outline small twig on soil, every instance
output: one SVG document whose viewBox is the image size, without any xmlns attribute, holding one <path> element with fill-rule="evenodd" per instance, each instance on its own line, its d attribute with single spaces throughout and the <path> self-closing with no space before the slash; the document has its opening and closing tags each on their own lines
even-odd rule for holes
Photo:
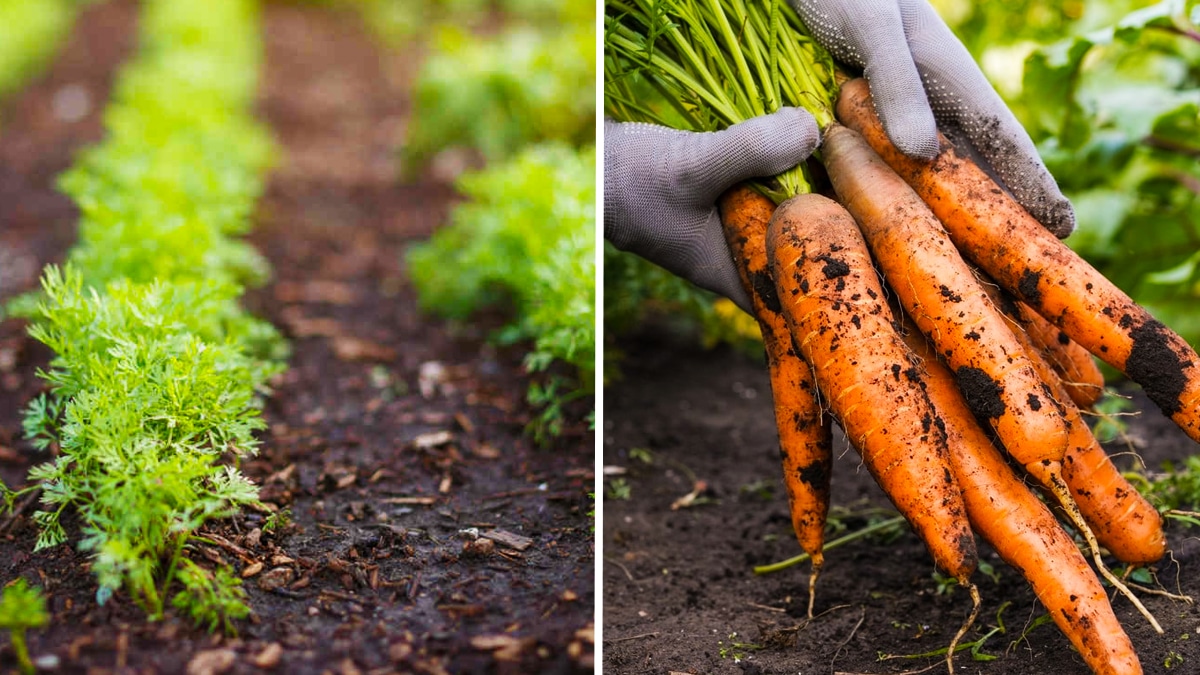
<svg viewBox="0 0 1200 675">
<path fill-rule="evenodd" d="M 304 600 L 310 598 L 311 594 L 306 594 L 293 591 L 280 587 L 270 589 L 271 593 L 287 598 L 297 600 Z"/>
<path fill-rule="evenodd" d="M 692 491 L 685 495 L 675 500 L 670 506 L 670 510 L 678 510 L 682 508 L 686 508 L 692 506 L 697 503 L 697 499 L 708 489 L 707 483 L 702 480 L 694 482 Z"/>
<path fill-rule="evenodd" d="M 783 608 L 779 608 L 760 604 L 752 602 L 747 602 L 747 605 L 756 608 L 768 611 L 780 613 L 786 613 L 787 610 Z"/>
<path fill-rule="evenodd" d="M 830 661 L 831 670 L 834 663 L 840 654 L 842 650 L 852 639 L 865 620 L 865 606 L 861 608 L 860 617 L 847 637 L 838 644 L 834 654 Z"/>
<path fill-rule="evenodd" d="M 247 550 L 233 543 L 221 536 L 210 532 L 197 533 L 196 538 L 203 542 L 213 544 L 240 558 L 244 563 L 249 564 L 256 562 L 254 556 Z"/>
<path fill-rule="evenodd" d="M 479 536 L 483 538 L 489 539 L 499 544 L 519 551 L 523 551 L 529 548 L 533 543 L 533 539 L 503 530 L 497 529 L 485 532 L 481 532 Z"/>
<path fill-rule="evenodd" d="M 622 570 L 629 581 L 635 584 L 639 583 L 634 579 L 628 568 L 621 563 L 617 561 L 607 557 L 603 558 L 608 562 L 616 566 Z"/>
<path fill-rule="evenodd" d="M 655 637 L 656 637 L 661 633 L 657 632 L 645 633 L 636 635 L 617 638 L 605 639 L 604 642 L 609 643 L 614 643 L 634 640 Z"/>
<path fill-rule="evenodd" d="M 810 618 L 805 618 L 801 623 L 797 624 L 796 629 L 797 631 L 805 628 L 816 620 L 827 614 L 829 614 L 837 610 L 851 607 L 854 605 L 848 604 L 842 604 L 833 606 L 824 611 L 817 614 Z"/>
<path fill-rule="evenodd" d="M 319 591 L 319 596 L 323 598 L 330 598 L 367 605 L 375 605 L 376 601 L 368 597 L 341 592 L 329 589 Z"/>
<path fill-rule="evenodd" d="M 484 497 L 485 501 L 536 494 L 540 492 L 544 493 L 546 490 L 540 487 L 534 487 L 530 488 L 523 488 L 497 493 Z"/>
<path fill-rule="evenodd" d="M 395 497 L 391 498 L 385 498 L 379 501 L 384 504 L 401 505 L 432 505 L 437 503 L 438 497 Z"/>
</svg>

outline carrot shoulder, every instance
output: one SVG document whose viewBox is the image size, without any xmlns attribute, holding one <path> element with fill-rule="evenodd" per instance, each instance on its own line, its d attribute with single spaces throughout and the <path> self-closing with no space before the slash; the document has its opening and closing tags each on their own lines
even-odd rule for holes
<svg viewBox="0 0 1200 675">
<path fill-rule="evenodd" d="M 766 248 L 767 226 L 775 207 L 771 201 L 748 187 L 738 186 L 726 192 L 718 202 L 725 235 L 744 287 L 752 300 L 754 312 L 762 334 L 768 365 L 785 482 L 794 531 L 801 546 L 812 562 L 809 611 L 811 617 L 814 585 L 823 563 L 824 532 L 829 505 L 832 464 L 832 444 L 829 417 L 822 414 L 810 368 L 795 350 L 768 267 Z"/>
<path fill-rule="evenodd" d="M 1142 385 L 1149 398 L 1195 440 L 1200 441 L 1200 357 L 1183 339 L 1158 321 L 1038 223 L 974 163 L 958 154 L 944 138 L 940 154 L 930 162 L 907 158 L 891 145 L 876 117 L 865 81 L 857 80 L 843 84 L 836 111 L 841 122 L 861 133 L 876 152 L 909 183 L 942 221 L 956 246 L 1004 287 L 1030 306 L 1086 349 Z"/>
<path fill-rule="evenodd" d="M 971 526 L 996 549 L 997 553 L 1024 576 L 1052 618 L 1096 675 L 1134 675 L 1142 672 L 1141 665 L 1129 639 L 1112 610 L 1104 588 L 1077 547 L 1044 504 L 1016 476 L 972 416 L 951 375 L 920 335 L 913 332 L 906 337 L 909 345 L 924 361 L 928 395 L 945 425 L 951 466 L 962 489 Z"/>
<path fill-rule="evenodd" d="M 781 204 L 770 221 L 766 247 L 782 310 L 797 346 L 811 368 L 830 409 L 874 478 L 924 541 L 939 568 L 965 582 L 977 564 L 974 539 L 967 521 L 961 494 L 951 474 L 946 453 L 945 438 L 921 385 L 918 364 L 892 326 L 892 318 L 863 239 L 849 214 L 833 201 L 818 195 L 800 195 Z"/>
<path fill-rule="evenodd" d="M 876 154 L 857 132 L 836 124 L 827 129 L 822 146 L 824 162 L 838 197 L 856 220 L 872 252 L 875 261 L 906 310 L 954 372 L 970 406 L 979 418 L 989 420 L 1006 448 L 1022 465 L 1060 463 L 1067 446 L 1067 430 L 1059 407 L 1035 371 L 1010 328 L 959 253 L 943 227 L 919 196 Z"/>
</svg>

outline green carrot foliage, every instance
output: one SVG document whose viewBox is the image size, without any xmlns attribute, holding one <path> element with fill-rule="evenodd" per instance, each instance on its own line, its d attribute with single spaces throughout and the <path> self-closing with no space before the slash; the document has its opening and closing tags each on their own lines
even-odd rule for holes
<svg viewBox="0 0 1200 675">
<path fill-rule="evenodd" d="M 31 674 L 35 672 L 35 668 L 29 656 L 25 641 L 25 634 L 28 629 L 44 627 L 49 620 L 45 605 L 45 600 L 38 588 L 28 586 L 23 577 L 19 577 L 4 588 L 0 596 L 0 628 L 10 631 L 12 647 L 15 653 L 19 669 L 23 673 Z"/>
<path fill-rule="evenodd" d="M 424 168 L 437 153 L 452 147 L 476 149 L 487 160 L 498 161 L 512 156 L 528 144 L 546 141 L 563 141 L 577 146 L 592 141 L 595 131 L 595 94 L 590 84 L 595 82 L 595 25 L 590 22 L 557 26 L 553 31 L 524 26 L 511 27 L 496 35 L 484 37 L 450 25 L 437 32 L 432 53 L 422 67 L 416 88 L 415 115 L 402 151 L 402 165 L 410 175 Z"/>
<path fill-rule="evenodd" d="M 457 188 L 469 200 L 454 210 L 449 226 L 436 231 L 430 242 L 413 247 L 406 257 L 424 309 L 452 318 L 463 319 L 484 306 L 512 304 L 516 319 L 500 336 L 507 342 L 531 340 L 534 347 L 525 360 L 530 371 L 544 370 L 556 359 L 573 365 L 579 376 L 578 388 L 590 392 L 594 375 L 594 303 L 595 151 L 591 148 L 578 150 L 562 145 L 532 146 L 512 160 L 461 177 Z"/>
<path fill-rule="evenodd" d="M 22 86 L 40 71 L 54 54 L 67 35 L 78 12 L 79 0 L 5 0 L 0 6 L 0 98 L 4 98 Z"/>
<path fill-rule="evenodd" d="M 832 58 L 811 37 L 786 0 L 606 0 L 604 22 L 604 95 L 606 114 L 617 121 L 641 121 L 693 131 L 714 131 L 789 106 L 806 108 L 823 128 L 831 122 L 835 89 Z M 753 182 L 755 188 L 778 203 L 811 188 L 801 165 L 773 179 Z"/>
<path fill-rule="evenodd" d="M 169 603 L 210 629 L 233 630 L 232 621 L 248 613 L 235 578 L 226 570 L 209 571 L 183 556 L 199 528 L 258 502 L 256 487 L 229 462 L 255 453 L 268 380 L 282 369 L 287 347 L 272 326 L 247 314 L 237 303 L 244 285 L 265 280 L 267 263 L 237 236 L 245 232 L 273 150 L 266 133 L 251 117 L 260 59 L 256 1 L 250 0 L 148 0 L 140 12 L 141 46 L 135 58 L 122 68 L 105 119 L 108 137 L 82 155 L 58 183 L 80 208 L 79 240 L 64 266 L 45 269 L 40 296 L 15 304 L 31 320 L 30 335 L 55 351 L 48 369 L 40 374 L 50 389 L 27 408 L 23 428 L 38 449 L 55 452 L 55 458 L 32 468 L 29 478 L 41 492 L 38 549 L 65 543 L 71 522 L 79 528 L 78 548 L 91 554 L 101 604 L 122 589 L 152 617 L 162 616 Z"/>
</svg>

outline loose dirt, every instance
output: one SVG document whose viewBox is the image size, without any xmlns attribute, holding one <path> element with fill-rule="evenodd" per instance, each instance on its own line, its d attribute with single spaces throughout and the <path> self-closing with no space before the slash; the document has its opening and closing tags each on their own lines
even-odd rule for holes
<svg viewBox="0 0 1200 675">
<path fill-rule="evenodd" d="M 294 354 L 267 404 L 262 453 L 242 468 L 262 486 L 262 499 L 293 514 L 291 527 L 266 532 L 263 514 L 250 513 L 204 532 L 215 544 L 196 546 L 192 557 L 230 563 L 244 577 L 253 614 L 235 638 L 208 634 L 173 615 L 152 624 L 121 594 L 99 607 L 86 557 L 65 546 L 33 554 L 32 503 L 15 518 L 0 517 L 0 584 L 21 575 L 47 590 L 51 615 L 50 627 L 30 634 L 30 653 L 62 672 L 260 672 L 271 668 L 292 673 L 422 672 L 426 673 L 591 672 L 593 667 L 594 555 L 590 497 L 594 450 L 591 431 L 578 424 L 552 448 L 536 448 L 522 431 L 530 419 L 520 349 L 495 349 L 486 339 L 503 317 L 486 315 L 472 325 L 451 325 L 419 312 L 402 263 L 403 250 L 444 223 L 456 197 L 449 183 L 429 177 L 411 185 L 398 184 L 395 157 L 410 115 L 410 89 L 421 58 L 420 46 L 382 51 L 354 16 L 314 6 L 278 4 L 265 8 L 266 59 L 260 108 L 282 146 L 281 162 L 260 205 L 253 241 L 275 266 L 274 282 L 248 295 L 248 304 L 285 331 Z M 99 117 L 112 73 L 132 46 L 136 6 L 122 0 L 89 7 L 62 55 L 47 74 L 3 107 L 0 137 L 0 300 L 33 288 L 43 264 L 61 259 L 74 237 L 74 208 L 51 185 L 79 148 L 102 137 Z M 20 435 L 20 409 L 43 386 L 33 373 L 50 357 L 14 320 L 0 324 L 0 478 L 20 486 L 30 465 L 49 458 L 32 452 Z M 69 83 L 86 88 L 95 109 L 79 123 L 47 117 L 54 94 Z M 14 666 L 6 639 L 0 649 L 0 671 Z"/>
<path fill-rule="evenodd" d="M 945 672 L 939 658 L 880 659 L 944 649 L 970 609 L 968 595 L 938 582 L 929 554 L 912 533 L 906 531 L 893 540 L 869 539 L 828 551 L 817 591 L 814 621 L 805 620 L 808 569 L 804 564 L 771 575 L 755 576 L 751 568 L 800 554 L 791 526 L 782 482 L 768 379 L 763 361 L 726 350 L 704 351 L 659 329 L 623 341 L 622 378 L 605 389 L 604 465 L 624 468 L 624 499 L 613 499 L 613 477 L 607 478 L 604 511 L 604 673 L 673 673 L 897 673 L 931 667 L 930 672 Z M 1036 624 L 1044 612 L 1021 577 L 981 544 L 980 558 L 994 567 L 996 580 L 976 574 L 985 601 L 980 620 L 964 640 L 976 641 L 1003 621 L 1004 631 L 993 634 L 979 649 L 983 662 L 964 652 L 956 659 L 956 673 L 1022 675 L 1085 675 L 1089 671 L 1054 624 Z M 1148 674 L 1191 672 L 1200 664 L 1200 613 L 1195 606 L 1157 596 L 1141 596 L 1166 631 L 1159 637 L 1124 598 L 1112 601 Z M 860 530 L 891 507 L 841 435 L 836 438 L 831 518 L 847 531 Z M 1152 469 L 1200 449 L 1140 393 L 1133 399 L 1142 413 L 1129 421 L 1129 436 Z M 1169 527 L 1169 558 L 1153 568 L 1168 590 L 1200 596 L 1200 549 L 1193 530 Z M 691 491 L 698 480 L 708 487 L 689 509 L 670 510 L 672 502 Z"/>
</svg>

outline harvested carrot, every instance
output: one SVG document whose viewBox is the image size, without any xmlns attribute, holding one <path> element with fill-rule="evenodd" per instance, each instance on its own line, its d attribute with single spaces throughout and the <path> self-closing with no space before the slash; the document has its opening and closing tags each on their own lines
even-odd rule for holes
<svg viewBox="0 0 1200 675">
<path fill-rule="evenodd" d="M 1090 353 L 1024 303 L 1017 303 L 1024 329 L 1053 367 L 1071 399 L 1079 408 L 1088 409 L 1103 395 L 1104 377 Z"/>
<path fill-rule="evenodd" d="M 1079 508 L 1101 544 L 1120 560 L 1131 564 L 1148 564 L 1160 560 L 1166 552 L 1166 539 L 1160 514 L 1125 478 L 1085 424 L 1080 421 L 1077 432 L 1073 432 L 1063 466 L 1063 475 Z"/>
<path fill-rule="evenodd" d="M 1069 428 L 1068 445 L 1062 466 L 1062 476 L 1079 511 L 1098 542 L 1124 563 L 1147 564 L 1161 559 L 1166 550 L 1166 539 L 1160 514 L 1124 477 L 1117 469 L 1076 408 L 1068 398 L 1068 392 L 1050 363 L 1043 356 L 1029 331 L 1019 304 L 997 287 L 985 284 L 984 288 L 1012 323 L 1013 332 L 1027 352 L 1039 375 L 1050 387 L 1063 405 Z"/>
<path fill-rule="evenodd" d="M 949 469 L 944 435 L 922 387 L 919 365 L 892 326 L 892 317 L 862 237 L 849 214 L 833 200 L 817 195 L 800 195 L 781 204 L 772 217 L 767 236 L 767 253 L 782 309 L 797 347 L 810 366 L 830 409 L 874 478 L 923 540 L 939 568 L 966 583 L 977 562 L 973 536 L 967 522 L 961 493 Z"/>
<path fill-rule="evenodd" d="M 970 524 L 1006 561 L 1024 576 L 1057 625 L 1096 675 L 1133 675 L 1143 672 L 1130 640 L 1114 614 L 1103 587 L 1082 554 L 1045 505 L 1016 476 L 976 422 L 951 375 L 922 337 L 913 330 L 905 339 L 914 352 L 924 360 L 926 391 L 945 426 L 950 458 L 956 480 L 962 488 Z"/>
<path fill-rule="evenodd" d="M 808 616 L 812 618 L 816 581 L 823 564 L 824 533 L 829 504 L 832 458 L 831 419 L 822 413 L 817 390 L 809 367 L 795 350 L 768 267 L 766 252 L 767 226 L 775 207 L 771 201 L 745 185 L 728 190 L 718 202 L 725 234 L 743 285 L 753 304 L 754 313 L 760 328 L 766 353 L 780 445 L 781 457 L 793 528 L 801 547 L 810 557 L 812 568 L 809 584 Z"/>
<path fill-rule="evenodd" d="M 822 146 L 825 166 L 840 201 L 855 218 L 879 268 L 922 333 L 928 337 L 952 369 L 971 409 L 981 419 L 988 419 L 1010 454 L 1025 467 L 1038 463 L 1040 472 L 1056 472 L 1067 448 L 1067 431 L 1061 410 L 1027 358 L 1012 331 L 949 238 L 944 228 L 918 195 L 852 130 L 835 123 L 826 129 Z"/>
<path fill-rule="evenodd" d="M 841 122 L 861 133 L 876 152 L 910 184 L 940 219 L 958 248 L 1003 286 L 1093 354 L 1118 369 L 1143 387 L 1148 397 L 1193 439 L 1200 442 L 1200 358 L 1187 342 L 1158 321 L 1038 223 L 974 163 L 958 154 L 944 138 L 940 154 L 930 162 L 908 158 L 892 146 L 876 117 L 865 81 L 857 80 L 843 84 L 836 111 Z"/>
</svg>

